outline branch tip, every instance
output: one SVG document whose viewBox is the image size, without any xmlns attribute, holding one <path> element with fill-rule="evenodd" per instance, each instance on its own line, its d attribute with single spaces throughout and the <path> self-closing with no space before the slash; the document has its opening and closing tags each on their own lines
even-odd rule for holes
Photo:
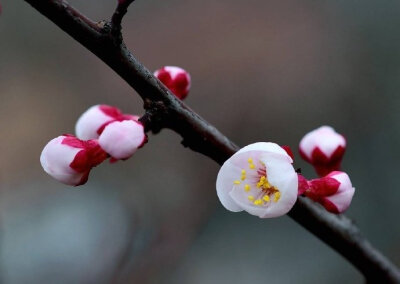
<svg viewBox="0 0 400 284">
<path fill-rule="evenodd" d="M 122 25 L 121 27 L 122 20 L 125 15 L 127 12 L 128 8 L 133 1 L 134 3 L 134 0 L 118 0 L 118 3 L 113 15 L 112 16 L 111 20 L 112 30 L 115 35 L 120 35 L 121 33 Z"/>
</svg>

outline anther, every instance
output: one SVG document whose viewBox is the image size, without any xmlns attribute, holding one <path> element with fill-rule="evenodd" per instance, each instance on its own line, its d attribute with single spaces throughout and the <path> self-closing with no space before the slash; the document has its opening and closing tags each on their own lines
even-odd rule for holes
<svg viewBox="0 0 400 284">
<path fill-rule="evenodd" d="M 281 194 L 279 191 L 275 193 L 274 196 L 274 202 L 278 202 L 279 198 L 280 200 Z"/>
</svg>

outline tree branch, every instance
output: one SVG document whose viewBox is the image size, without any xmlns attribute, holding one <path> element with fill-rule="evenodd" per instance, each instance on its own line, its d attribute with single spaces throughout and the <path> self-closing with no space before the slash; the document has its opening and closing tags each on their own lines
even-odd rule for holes
<svg viewBox="0 0 400 284">
<path fill-rule="evenodd" d="M 111 21 L 95 23 L 85 17 L 63 0 L 24 0 L 27 2 L 102 60 L 126 81 L 132 88 L 136 90 L 143 100 L 146 113 L 141 119 L 145 124 L 147 131 L 157 132 L 164 128 L 170 128 L 183 137 L 182 145 L 203 154 L 221 164 L 238 150 L 237 146 L 169 92 L 167 88 L 127 50 L 121 36 L 120 41 L 112 30 L 117 28 L 120 34 L 121 21 L 129 5 L 133 0 L 120 1 Z M 300 197 L 294 207 L 288 215 L 341 254 L 357 267 L 365 276 L 368 281 L 378 280 L 383 283 L 400 283 L 400 273 L 397 267 L 371 245 L 359 232 L 352 222 L 344 216 L 336 216 L 329 213 L 310 201 Z"/>
</svg>

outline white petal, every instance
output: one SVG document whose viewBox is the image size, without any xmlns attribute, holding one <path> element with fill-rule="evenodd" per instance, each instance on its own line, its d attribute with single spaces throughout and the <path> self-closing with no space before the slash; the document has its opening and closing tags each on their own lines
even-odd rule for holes
<svg viewBox="0 0 400 284">
<path fill-rule="evenodd" d="M 244 153 L 250 151 L 259 151 L 272 153 L 277 155 L 281 155 L 284 157 L 291 163 L 293 162 L 292 158 L 288 155 L 286 151 L 281 147 L 278 144 L 270 142 L 258 142 L 251 144 L 244 147 L 239 150 L 236 154 Z"/>
<path fill-rule="evenodd" d="M 81 115 L 76 124 L 75 129 L 76 134 L 78 138 L 84 140 L 97 139 L 99 136 L 97 130 L 104 124 L 108 122 L 113 120 L 115 118 L 108 116 L 100 110 L 99 105 L 95 105 L 90 108 Z"/>
<path fill-rule="evenodd" d="M 250 214 L 256 216 L 261 217 L 265 215 L 268 210 L 269 206 L 259 206 L 255 205 L 251 202 L 248 199 L 249 193 L 245 192 L 242 188 L 236 187 L 229 194 L 232 199 L 241 208 Z M 256 199 L 258 197 L 253 195 L 255 200 Z"/>
<path fill-rule="evenodd" d="M 175 66 L 165 66 L 164 69 L 166 71 L 170 74 L 172 80 L 173 80 L 177 77 L 176 76 L 182 73 L 186 74 L 187 72 L 183 69 L 179 67 Z"/>
<path fill-rule="evenodd" d="M 337 193 L 345 191 L 353 187 L 350 179 L 348 175 L 344 172 L 339 171 L 335 171 L 326 176 L 336 179 L 339 183 L 340 181 L 340 185 Z"/>
<path fill-rule="evenodd" d="M 229 158 L 222 166 L 218 174 L 216 183 L 217 195 L 220 201 L 225 208 L 230 211 L 237 212 L 244 210 L 234 201 L 232 199 L 229 194 L 233 187 L 234 186 L 233 181 L 238 179 L 240 176 L 241 168 L 233 164 Z"/>
<path fill-rule="evenodd" d="M 346 189 L 346 190 L 339 192 L 331 196 L 327 197 L 326 198 L 336 206 L 339 212 L 339 213 L 343 212 L 350 206 L 353 196 L 355 192 L 355 188 L 353 187 L 349 188 Z"/>
<path fill-rule="evenodd" d="M 333 195 L 328 197 L 326 197 L 326 199 L 333 203 L 337 208 L 340 213 L 344 211 L 349 207 L 356 189 L 353 187 L 350 179 L 348 175 L 344 172 L 339 171 L 335 171 L 326 176 L 335 179 L 339 182 L 340 182 L 340 185 L 337 192 Z"/>
<path fill-rule="evenodd" d="M 291 163 L 289 163 L 280 159 L 277 159 L 273 157 L 269 157 L 263 161 L 266 165 L 268 182 L 280 190 L 281 196 L 277 203 L 273 201 L 269 209 L 263 217 L 268 218 L 280 216 L 285 214 L 290 211 L 297 199 L 298 189 L 298 177 Z"/>
<path fill-rule="evenodd" d="M 76 148 L 63 144 L 61 144 L 65 137 L 66 136 L 60 136 L 50 141 L 44 148 L 41 154 L 40 159 L 41 164 L 46 173 L 47 173 L 59 181 L 65 184 L 71 185 L 75 185 L 79 183 L 83 175 L 82 173 L 78 173 L 70 167 L 71 162 L 73 161 L 77 153 L 83 149 Z"/>
<path fill-rule="evenodd" d="M 113 122 L 106 126 L 99 138 L 99 143 L 102 148 L 111 156 L 116 159 L 126 159 L 133 155 L 139 147 L 144 143 L 145 137 L 143 125 L 135 121 L 130 120 L 126 120 L 121 122 Z"/>
</svg>

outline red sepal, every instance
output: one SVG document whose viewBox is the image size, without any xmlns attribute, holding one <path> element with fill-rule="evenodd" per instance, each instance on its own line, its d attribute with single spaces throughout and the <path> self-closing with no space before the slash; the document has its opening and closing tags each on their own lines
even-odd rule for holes
<svg viewBox="0 0 400 284">
<path fill-rule="evenodd" d="M 123 114 L 118 108 L 107 105 L 100 105 L 99 108 L 103 113 L 112 118 L 114 119 L 103 124 L 98 128 L 97 133 L 99 135 L 104 131 L 105 127 L 112 123 L 116 121 L 121 121 L 128 120 L 137 121 L 134 117 L 134 116 L 127 114 Z"/>
<path fill-rule="evenodd" d="M 325 198 L 323 198 L 320 202 L 323 207 L 328 211 L 335 214 L 339 214 L 340 213 L 337 207 L 332 202 Z"/>
<path fill-rule="evenodd" d="M 72 161 L 69 166 L 78 173 L 84 173 L 80 181 L 76 186 L 81 185 L 87 182 L 90 171 L 92 168 L 98 165 L 108 158 L 108 154 L 100 147 L 97 140 L 93 140 L 83 141 L 71 135 L 66 135 L 66 136 L 61 143 L 74 148 L 83 149 L 77 153 Z"/>
<path fill-rule="evenodd" d="M 298 174 L 298 195 L 301 195 L 305 193 L 305 191 L 309 189 L 309 184 L 306 178 L 300 174 Z"/>
<path fill-rule="evenodd" d="M 292 159 L 294 162 L 294 156 L 293 152 L 290 147 L 291 146 L 285 145 L 281 146 L 281 148 L 283 148 L 286 152 Z"/>
<path fill-rule="evenodd" d="M 339 182 L 335 179 L 329 177 L 325 177 L 323 178 L 315 179 L 310 181 L 310 190 L 313 194 L 321 196 L 328 196 L 332 195 L 336 193 L 340 185 L 340 182 Z"/>
<path fill-rule="evenodd" d="M 301 157 L 306 161 L 313 165 L 318 175 L 322 177 L 328 174 L 333 171 L 340 170 L 342 159 L 346 149 L 342 146 L 338 146 L 331 156 L 332 157 L 328 157 L 319 149 L 321 148 L 317 147 L 313 150 L 310 159 L 299 147 L 299 152 Z"/>
</svg>

